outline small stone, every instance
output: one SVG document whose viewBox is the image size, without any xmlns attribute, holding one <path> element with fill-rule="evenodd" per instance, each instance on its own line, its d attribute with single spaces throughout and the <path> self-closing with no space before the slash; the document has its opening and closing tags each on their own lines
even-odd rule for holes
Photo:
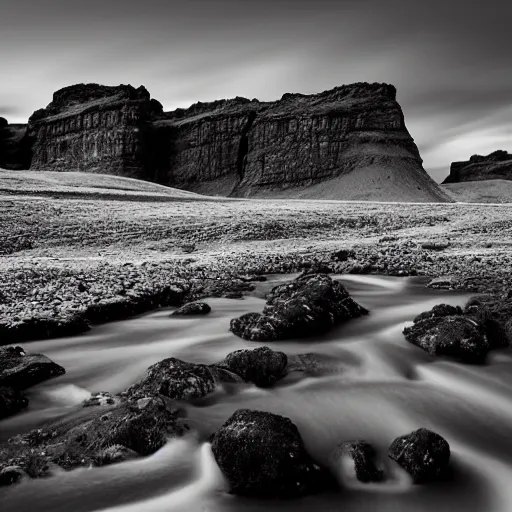
<svg viewBox="0 0 512 512">
<path fill-rule="evenodd" d="M 172 313 L 171 312 L 171 316 L 179 316 L 200 315 L 205 315 L 211 312 L 211 307 L 207 303 L 201 302 L 191 302 L 193 303 L 188 303 L 184 305 Z"/>
</svg>

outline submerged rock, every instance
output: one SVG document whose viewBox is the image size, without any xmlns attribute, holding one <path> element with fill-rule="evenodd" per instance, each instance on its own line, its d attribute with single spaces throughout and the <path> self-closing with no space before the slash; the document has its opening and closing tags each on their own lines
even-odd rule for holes
<svg viewBox="0 0 512 512">
<path fill-rule="evenodd" d="M 223 362 L 219 366 L 224 366 L 241 377 L 246 382 L 252 382 L 260 387 L 268 387 L 272 385 L 286 374 L 287 356 L 282 352 L 274 351 L 267 347 L 262 347 L 254 349 L 243 349 L 232 352 L 228 354 Z"/>
<path fill-rule="evenodd" d="M 326 274 L 311 274 L 302 276 L 291 282 L 274 287 L 267 297 L 267 304 L 262 313 L 249 313 L 231 320 L 230 330 L 238 336 L 253 341 L 269 341 L 322 334 L 331 329 L 333 325 L 368 313 L 368 311 L 353 300 L 343 286 Z"/>
<path fill-rule="evenodd" d="M 474 321 L 463 316 L 445 316 L 443 317 L 432 317 L 417 321 L 413 326 L 404 328 L 403 333 L 409 342 L 423 349 L 433 356 L 449 356 L 468 363 L 484 363 L 487 354 L 491 348 L 483 328 Z"/>
<path fill-rule="evenodd" d="M 293 498 L 320 491 L 330 485 L 332 481 L 329 474 L 314 463 L 306 451 L 298 429 L 289 418 L 267 412 L 244 409 L 235 412 L 212 437 L 212 451 L 219 466 L 229 482 L 232 493 L 256 497 Z"/>
<path fill-rule="evenodd" d="M 12 415 L 27 407 L 28 405 L 28 400 L 22 392 L 18 390 L 8 387 L 0 387 L 0 419 L 2 419 Z"/>
<path fill-rule="evenodd" d="M 390 446 L 388 454 L 391 459 L 395 461 L 412 476 L 415 483 L 421 483 L 440 479 L 446 471 L 450 460 L 450 448 L 448 442 L 442 437 L 436 433 L 425 428 L 421 428 L 406 435 L 396 438 Z"/>
<path fill-rule="evenodd" d="M 10 346 L 6 347 L 0 347 L 0 387 L 10 387 L 21 390 L 29 387 L 51 378 L 61 375 L 65 373 L 65 369 L 42 354 L 31 354 L 27 353 L 19 346 Z"/>
<path fill-rule="evenodd" d="M 336 449 L 333 458 L 336 465 L 341 467 L 336 469 L 342 472 L 346 464 L 350 464 L 353 475 L 360 481 L 365 483 L 374 482 L 378 482 L 382 480 L 384 476 L 383 471 L 377 468 L 375 462 L 376 456 L 376 452 L 372 445 L 363 440 L 358 441 L 350 441 L 341 443 Z"/>
<path fill-rule="evenodd" d="M 204 397 L 215 390 L 215 382 L 213 374 L 207 365 L 190 363 L 174 358 L 167 358 L 149 367 L 143 379 L 126 390 L 123 394 L 131 399 L 138 399 L 150 396 L 155 396 L 162 395 L 171 399 L 180 400 L 194 399 Z"/>
<path fill-rule="evenodd" d="M 172 313 L 171 312 L 171 316 L 200 315 L 205 315 L 211 312 L 211 307 L 207 303 L 201 302 L 191 302 L 193 303 L 188 303 L 184 305 Z"/>
</svg>

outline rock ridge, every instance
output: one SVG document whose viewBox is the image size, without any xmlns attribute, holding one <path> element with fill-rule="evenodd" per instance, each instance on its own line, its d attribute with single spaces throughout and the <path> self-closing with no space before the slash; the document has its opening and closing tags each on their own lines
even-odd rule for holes
<svg viewBox="0 0 512 512">
<path fill-rule="evenodd" d="M 497 150 L 486 156 L 476 154 L 471 156 L 468 161 L 463 161 L 453 162 L 450 167 L 450 175 L 442 182 L 445 184 L 472 181 L 476 181 L 500 179 L 512 180 L 512 155 L 504 150 Z"/>
</svg>

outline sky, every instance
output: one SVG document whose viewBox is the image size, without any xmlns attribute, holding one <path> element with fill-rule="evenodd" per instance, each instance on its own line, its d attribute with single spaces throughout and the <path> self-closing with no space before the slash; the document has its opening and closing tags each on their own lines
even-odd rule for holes
<svg viewBox="0 0 512 512">
<path fill-rule="evenodd" d="M 0 0 L 0 115 L 12 122 L 25 122 L 34 110 L 47 106 L 55 90 L 78 83 L 125 84 L 144 85 L 167 111 L 197 102 L 240 96 L 268 101 L 277 99 L 287 92 L 315 93 L 356 81 L 391 83 L 396 86 L 408 129 L 418 145 L 426 169 L 438 182 L 448 175 L 451 161 L 466 160 L 473 154 L 487 154 L 497 149 L 512 150 L 512 69 L 510 55 L 512 44 L 512 2 L 503 0 L 107 0 Z"/>
</svg>

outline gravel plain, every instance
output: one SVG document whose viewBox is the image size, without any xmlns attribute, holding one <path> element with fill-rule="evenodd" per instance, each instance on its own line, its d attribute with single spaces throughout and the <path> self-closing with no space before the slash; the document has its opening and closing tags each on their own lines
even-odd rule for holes
<svg viewBox="0 0 512 512">
<path fill-rule="evenodd" d="M 93 306 L 134 303 L 145 297 L 145 306 L 115 315 L 116 319 L 164 304 L 146 299 L 162 294 L 162 290 L 174 290 L 173 301 L 178 302 L 209 295 L 231 294 L 234 298 L 249 287 L 250 275 L 296 272 L 312 267 L 328 267 L 336 273 L 364 273 L 424 276 L 429 286 L 506 294 L 511 291 L 512 249 L 512 208 L 508 205 L 372 203 L 301 200 L 233 200 L 189 198 L 170 201 L 146 195 L 142 198 L 80 195 L 38 195 L 37 191 L 19 189 L 14 193 L 3 191 L 0 196 L 0 337 L 3 344 L 22 340 L 10 335 L 15 327 L 40 318 L 63 322 Z"/>
</svg>

